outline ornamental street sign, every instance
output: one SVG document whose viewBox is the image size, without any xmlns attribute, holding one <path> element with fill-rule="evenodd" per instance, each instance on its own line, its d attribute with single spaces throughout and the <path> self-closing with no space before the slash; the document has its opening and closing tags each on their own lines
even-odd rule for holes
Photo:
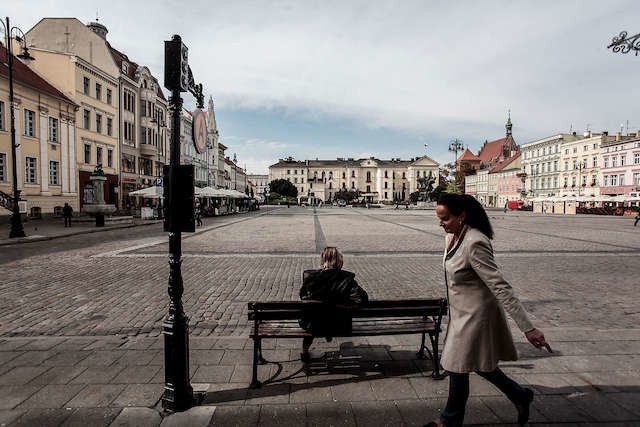
<svg viewBox="0 0 640 427">
<path fill-rule="evenodd" d="M 201 109 L 195 109 L 193 113 L 193 138 L 194 144 L 196 151 L 200 154 L 204 153 L 206 149 L 207 137 L 206 119 L 204 114 Z"/>
</svg>

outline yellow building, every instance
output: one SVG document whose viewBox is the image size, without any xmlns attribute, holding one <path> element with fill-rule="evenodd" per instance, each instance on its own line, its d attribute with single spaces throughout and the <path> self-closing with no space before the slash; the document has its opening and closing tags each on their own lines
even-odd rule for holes
<svg viewBox="0 0 640 427">
<path fill-rule="evenodd" d="M 76 178 L 76 111 L 79 106 L 13 55 L 13 76 L 17 183 L 21 200 L 26 200 L 26 211 L 33 216 L 52 214 L 61 214 L 61 209 L 65 202 L 78 210 L 78 190 Z M 0 192 L 13 197 L 10 108 L 7 60 L 7 52 L 4 45 L 0 44 Z M 5 206 L 0 212 L 7 215 L 10 209 Z"/>
<path fill-rule="evenodd" d="M 335 160 L 313 160 L 297 161 L 290 157 L 281 160 L 277 163 L 269 167 L 269 180 L 285 179 L 291 182 L 298 190 L 299 196 L 308 196 L 327 202 L 333 201 L 335 193 L 341 190 L 358 190 L 364 199 L 371 202 L 387 202 L 408 200 L 410 194 L 418 190 L 419 186 L 418 179 L 432 177 L 435 181 L 434 188 L 437 184 L 439 177 L 439 164 L 427 156 L 409 160 L 394 159 L 388 160 L 382 160 L 372 157 L 367 159 L 339 158 Z"/>
<path fill-rule="evenodd" d="M 74 18 L 44 18 L 26 33 L 30 52 L 36 59 L 28 65 L 79 106 L 75 116 L 77 131 L 75 153 L 78 168 L 74 177 L 77 181 L 80 207 L 84 204 L 90 190 L 89 177 L 97 165 L 101 164 L 106 177 L 104 198 L 107 204 L 116 204 L 118 199 L 120 149 L 119 148 L 119 81 L 120 71 L 104 38 Z"/>
</svg>

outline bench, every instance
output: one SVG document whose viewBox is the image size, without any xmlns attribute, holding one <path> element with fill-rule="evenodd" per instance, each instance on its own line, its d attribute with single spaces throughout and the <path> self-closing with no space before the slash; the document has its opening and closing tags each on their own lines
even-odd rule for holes
<svg viewBox="0 0 640 427">
<path fill-rule="evenodd" d="M 442 317 L 447 314 L 447 299 L 374 300 L 355 308 L 351 307 L 331 306 L 330 310 L 351 316 L 352 320 L 352 327 L 350 331 L 335 334 L 336 337 L 348 337 L 386 335 L 421 334 L 421 343 L 416 357 L 426 359 L 428 352 L 433 364 L 432 378 L 437 379 L 445 378 L 440 369 L 438 343 L 441 327 Z M 298 319 L 328 308 L 322 301 L 282 301 L 248 302 L 248 319 L 253 322 L 253 328 L 250 336 L 254 341 L 251 389 L 261 385 L 257 378 L 257 365 L 268 363 L 262 356 L 262 340 L 277 338 L 301 338 L 313 336 L 310 332 L 299 326 Z M 427 334 L 431 342 L 431 352 L 425 345 Z"/>
</svg>

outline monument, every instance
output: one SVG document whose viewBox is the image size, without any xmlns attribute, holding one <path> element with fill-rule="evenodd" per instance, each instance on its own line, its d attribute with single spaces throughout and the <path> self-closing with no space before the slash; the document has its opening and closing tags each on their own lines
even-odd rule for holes
<svg viewBox="0 0 640 427">
<path fill-rule="evenodd" d="M 106 204 L 104 197 L 104 185 L 107 179 L 102 169 L 102 165 L 99 163 L 95 168 L 89 178 L 90 179 L 92 188 L 85 197 L 85 203 L 81 211 L 95 218 L 96 227 L 104 226 L 105 215 L 110 216 L 117 210 L 114 204 Z"/>
</svg>

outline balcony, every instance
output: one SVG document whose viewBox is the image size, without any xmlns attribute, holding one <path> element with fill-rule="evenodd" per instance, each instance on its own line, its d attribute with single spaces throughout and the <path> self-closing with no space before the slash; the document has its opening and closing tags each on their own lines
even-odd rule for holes
<svg viewBox="0 0 640 427">
<path fill-rule="evenodd" d="M 144 144 L 140 144 L 140 151 L 141 155 L 151 156 L 155 156 L 158 154 L 158 150 L 156 146 L 150 144 L 146 144 L 142 143 Z"/>
</svg>

